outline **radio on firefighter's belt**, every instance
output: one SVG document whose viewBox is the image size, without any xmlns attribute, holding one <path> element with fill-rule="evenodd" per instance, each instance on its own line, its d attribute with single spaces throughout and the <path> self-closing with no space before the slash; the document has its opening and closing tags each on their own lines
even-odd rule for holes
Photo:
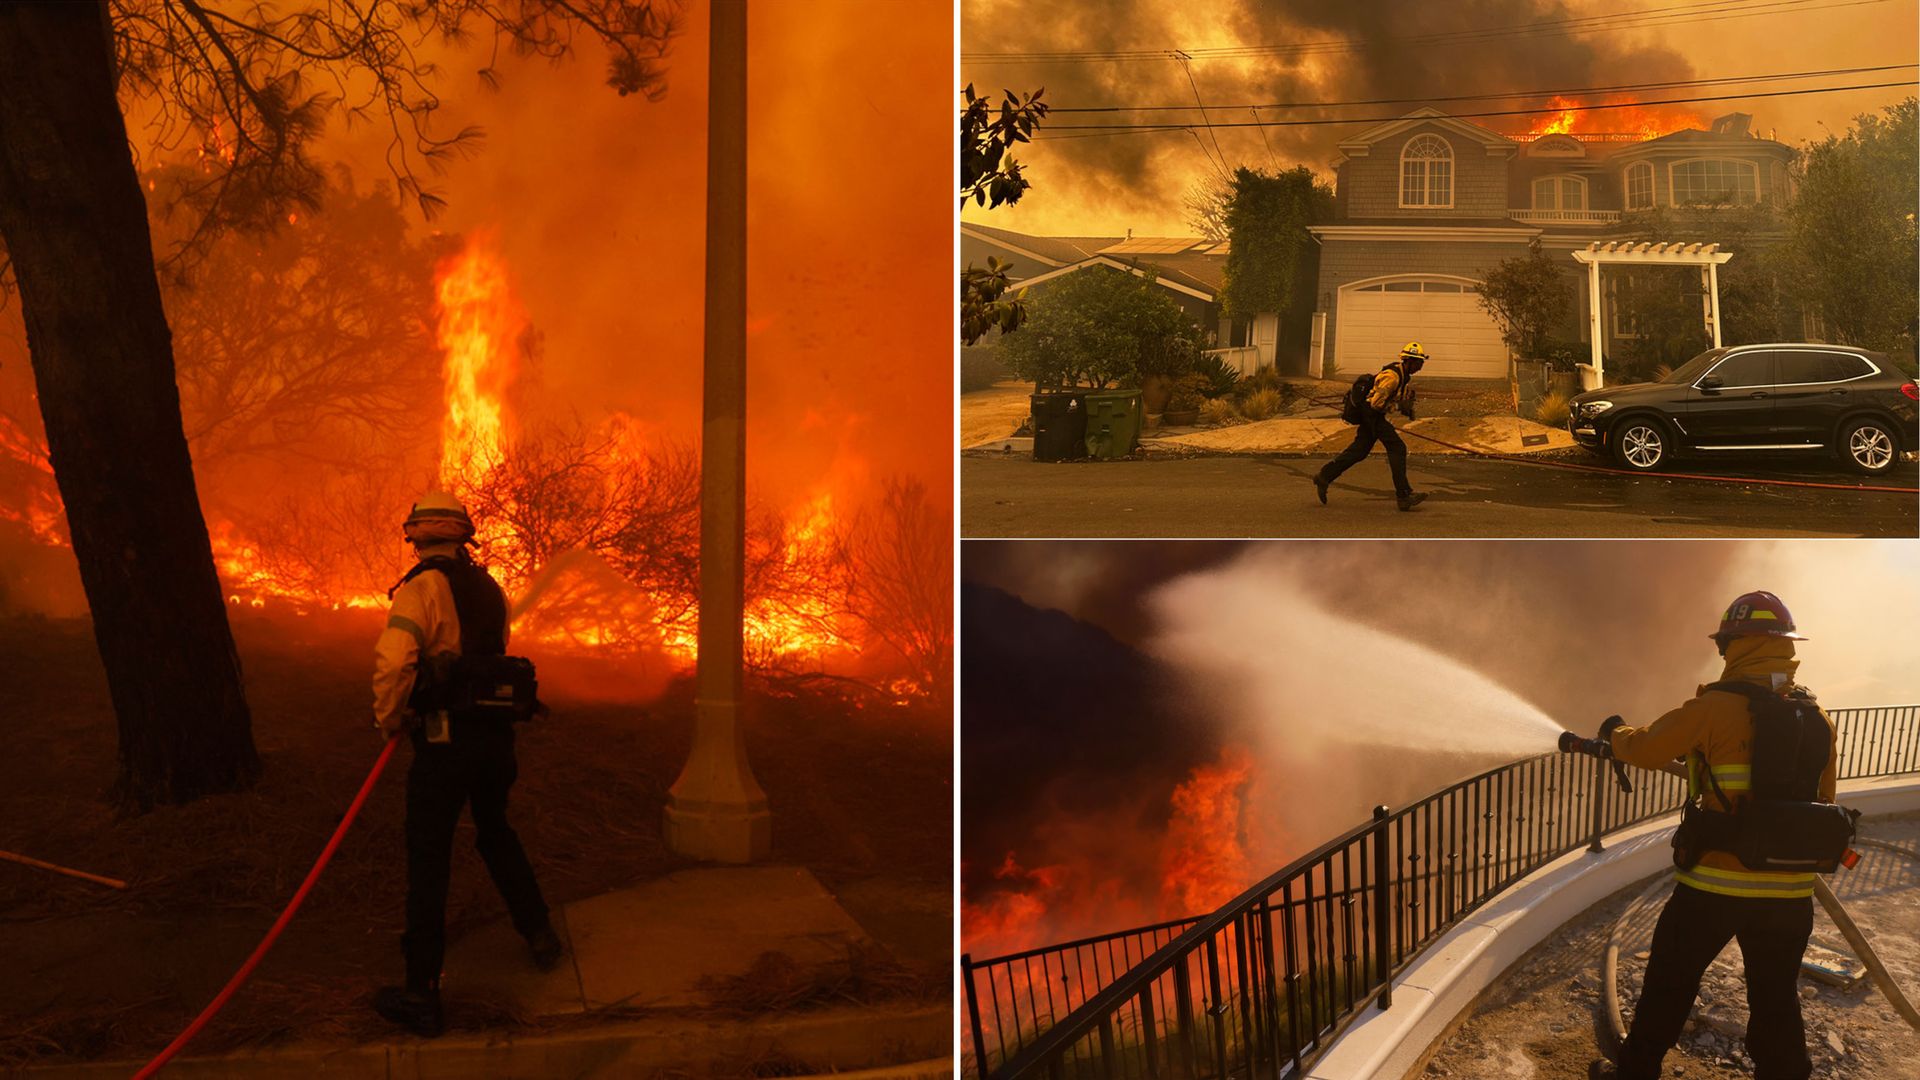
<svg viewBox="0 0 1920 1080">
<path fill-rule="evenodd" d="M 1820 799 L 1819 782 L 1831 751 L 1830 729 L 1810 694 L 1800 691 L 1782 696 L 1748 683 L 1727 680 L 1707 687 L 1746 696 L 1754 728 L 1748 795 L 1736 805 L 1728 797 L 1710 762 L 1702 762 L 1698 769 L 1707 786 L 1730 811 L 1708 810 L 1699 799 L 1688 803 L 1673 841 L 1676 865 L 1690 869 L 1707 850 L 1731 852 L 1746 869 L 1757 871 L 1831 873 L 1846 863 L 1860 813 Z"/>
</svg>

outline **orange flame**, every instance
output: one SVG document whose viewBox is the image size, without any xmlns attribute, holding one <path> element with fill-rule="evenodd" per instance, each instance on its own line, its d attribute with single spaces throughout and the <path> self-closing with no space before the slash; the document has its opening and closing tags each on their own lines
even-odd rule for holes
<svg viewBox="0 0 1920 1080">
<path fill-rule="evenodd" d="M 500 462 L 507 435 L 503 394 L 515 375 L 508 347 L 524 325 L 508 291 L 505 268 L 484 239 L 475 238 L 462 253 L 441 266 L 435 285 L 440 311 L 438 341 L 444 351 L 445 399 L 446 413 L 442 430 L 440 482 L 452 491 L 467 486 Z"/>
<path fill-rule="evenodd" d="M 1644 141 L 1689 128 L 1704 128 L 1707 122 L 1697 113 L 1688 109 L 1663 106 L 1634 104 L 1631 97 L 1613 95 L 1588 104 L 1626 105 L 1631 107 L 1591 110 L 1581 110 L 1582 102 L 1559 96 L 1551 97 L 1547 110 L 1528 127 L 1525 137 L 1532 138 L 1555 134 L 1565 134 L 1617 141 Z"/>
</svg>

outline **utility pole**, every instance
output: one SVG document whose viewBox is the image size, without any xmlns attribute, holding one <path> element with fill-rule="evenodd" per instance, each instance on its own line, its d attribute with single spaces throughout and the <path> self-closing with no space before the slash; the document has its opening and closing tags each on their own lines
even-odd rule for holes
<svg viewBox="0 0 1920 1080">
<path fill-rule="evenodd" d="M 764 794 L 751 772 L 738 719 L 743 683 L 745 499 L 747 192 L 747 0 L 714 0 L 711 6 L 707 176 L 700 581 L 695 729 L 691 754 L 670 792 L 665 812 L 665 839 L 671 851 L 703 860 L 744 864 L 768 854 L 772 823 Z"/>
</svg>

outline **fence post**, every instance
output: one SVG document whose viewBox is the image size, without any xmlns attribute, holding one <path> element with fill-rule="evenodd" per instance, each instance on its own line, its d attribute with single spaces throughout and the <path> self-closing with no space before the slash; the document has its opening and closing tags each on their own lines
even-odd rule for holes
<svg viewBox="0 0 1920 1080">
<path fill-rule="evenodd" d="M 1377 1008 L 1386 1009 L 1391 1006 L 1391 983 L 1394 955 L 1394 922 L 1392 911 L 1391 861 L 1387 843 L 1389 811 L 1386 805 L 1378 805 L 1373 809 L 1374 889 L 1376 952 L 1379 958 L 1379 975 L 1381 987 Z"/>
<path fill-rule="evenodd" d="M 985 1080 L 987 1073 L 987 1066 L 983 1034 L 977 998 L 971 973 L 972 969 L 970 954 L 963 953 L 960 959 L 960 972 L 968 1010 L 977 1069 L 980 1080 Z"/>
<path fill-rule="evenodd" d="M 1591 835 L 1588 853 L 1600 853 L 1605 849 L 1602 840 L 1604 828 L 1604 802 L 1608 794 L 1607 761 L 1597 756 L 1593 760 L 1593 780 L 1590 793 L 1592 798 Z"/>
</svg>

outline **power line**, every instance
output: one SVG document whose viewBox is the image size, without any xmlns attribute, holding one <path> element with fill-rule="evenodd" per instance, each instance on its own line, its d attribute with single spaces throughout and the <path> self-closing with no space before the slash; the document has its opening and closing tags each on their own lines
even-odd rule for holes
<svg viewBox="0 0 1920 1080">
<path fill-rule="evenodd" d="M 1340 101 L 1308 101 L 1212 106 L 1221 111 L 1244 109 L 1260 110 L 1326 108 L 1370 105 L 1421 103 L 1539 97 L 1589 93 L 1625 92 L 1758 82 L 1769 82 L 1843 75 L 1868 74 L 1920 67 L 1917 63 L 1908 63 L 1784 73 L 1761 74 L 1600 86 L 1510 91 L 1456 95 L 1360 99 Z M 1155 112 L 1193 110 L 1196 106 L 1173 105 L 1050 107 L 1049 115 L 1067 113 Z"/>
<path fill-rule="evenodd" d="M 1751 93 L 1647 100 L 1643 101 L 1529 109 L 1452 113 L 1446 115 L 1458 119 L 1537 115 L 1544 112 L 1585 112 L 1662 105 L 1767 98 L 1897 87 L 1914 87 L 1914 82 L 1904 81 Z M 1331 119 L 1282 120 L 1238 122 L 1217 122 L 1212 126 L 1228 128 L 1317 126 L 1385 123 L 1403 120 L 1405 116 L 1381 116 Z M 1087 124 L 1083 125 L 1053 125 L 1051 132 L 1074 131 L 1107 134 L 1130 134 L 1187 130 L 1197 125 L 1177 124 Z M 1040 133 L 1035 139 L 1074 137 Z"/>
<path fill-rule="evenodd" d="M 1192 59 L 1231 59 L 1261 56 L 1303 56 L 1368 49 L 1390 44 L 1457 45 L 1517 36 L 1559 36 L 1687 24 L 1880 4 L 1888 0 L 1724 0 L 1702 0 L 1693 4 L 1519 24 L 1504 24 L 1461 30 L 1368 39 L 1335 38 L 1285 45 L 1258 45 L 1179 49 Z M 1172 49 L 1031 52 L 1027 53 L 962 53 L 962 63 L 984 65 L 1155 61 L 1172 59 Z"/>
</svg>

